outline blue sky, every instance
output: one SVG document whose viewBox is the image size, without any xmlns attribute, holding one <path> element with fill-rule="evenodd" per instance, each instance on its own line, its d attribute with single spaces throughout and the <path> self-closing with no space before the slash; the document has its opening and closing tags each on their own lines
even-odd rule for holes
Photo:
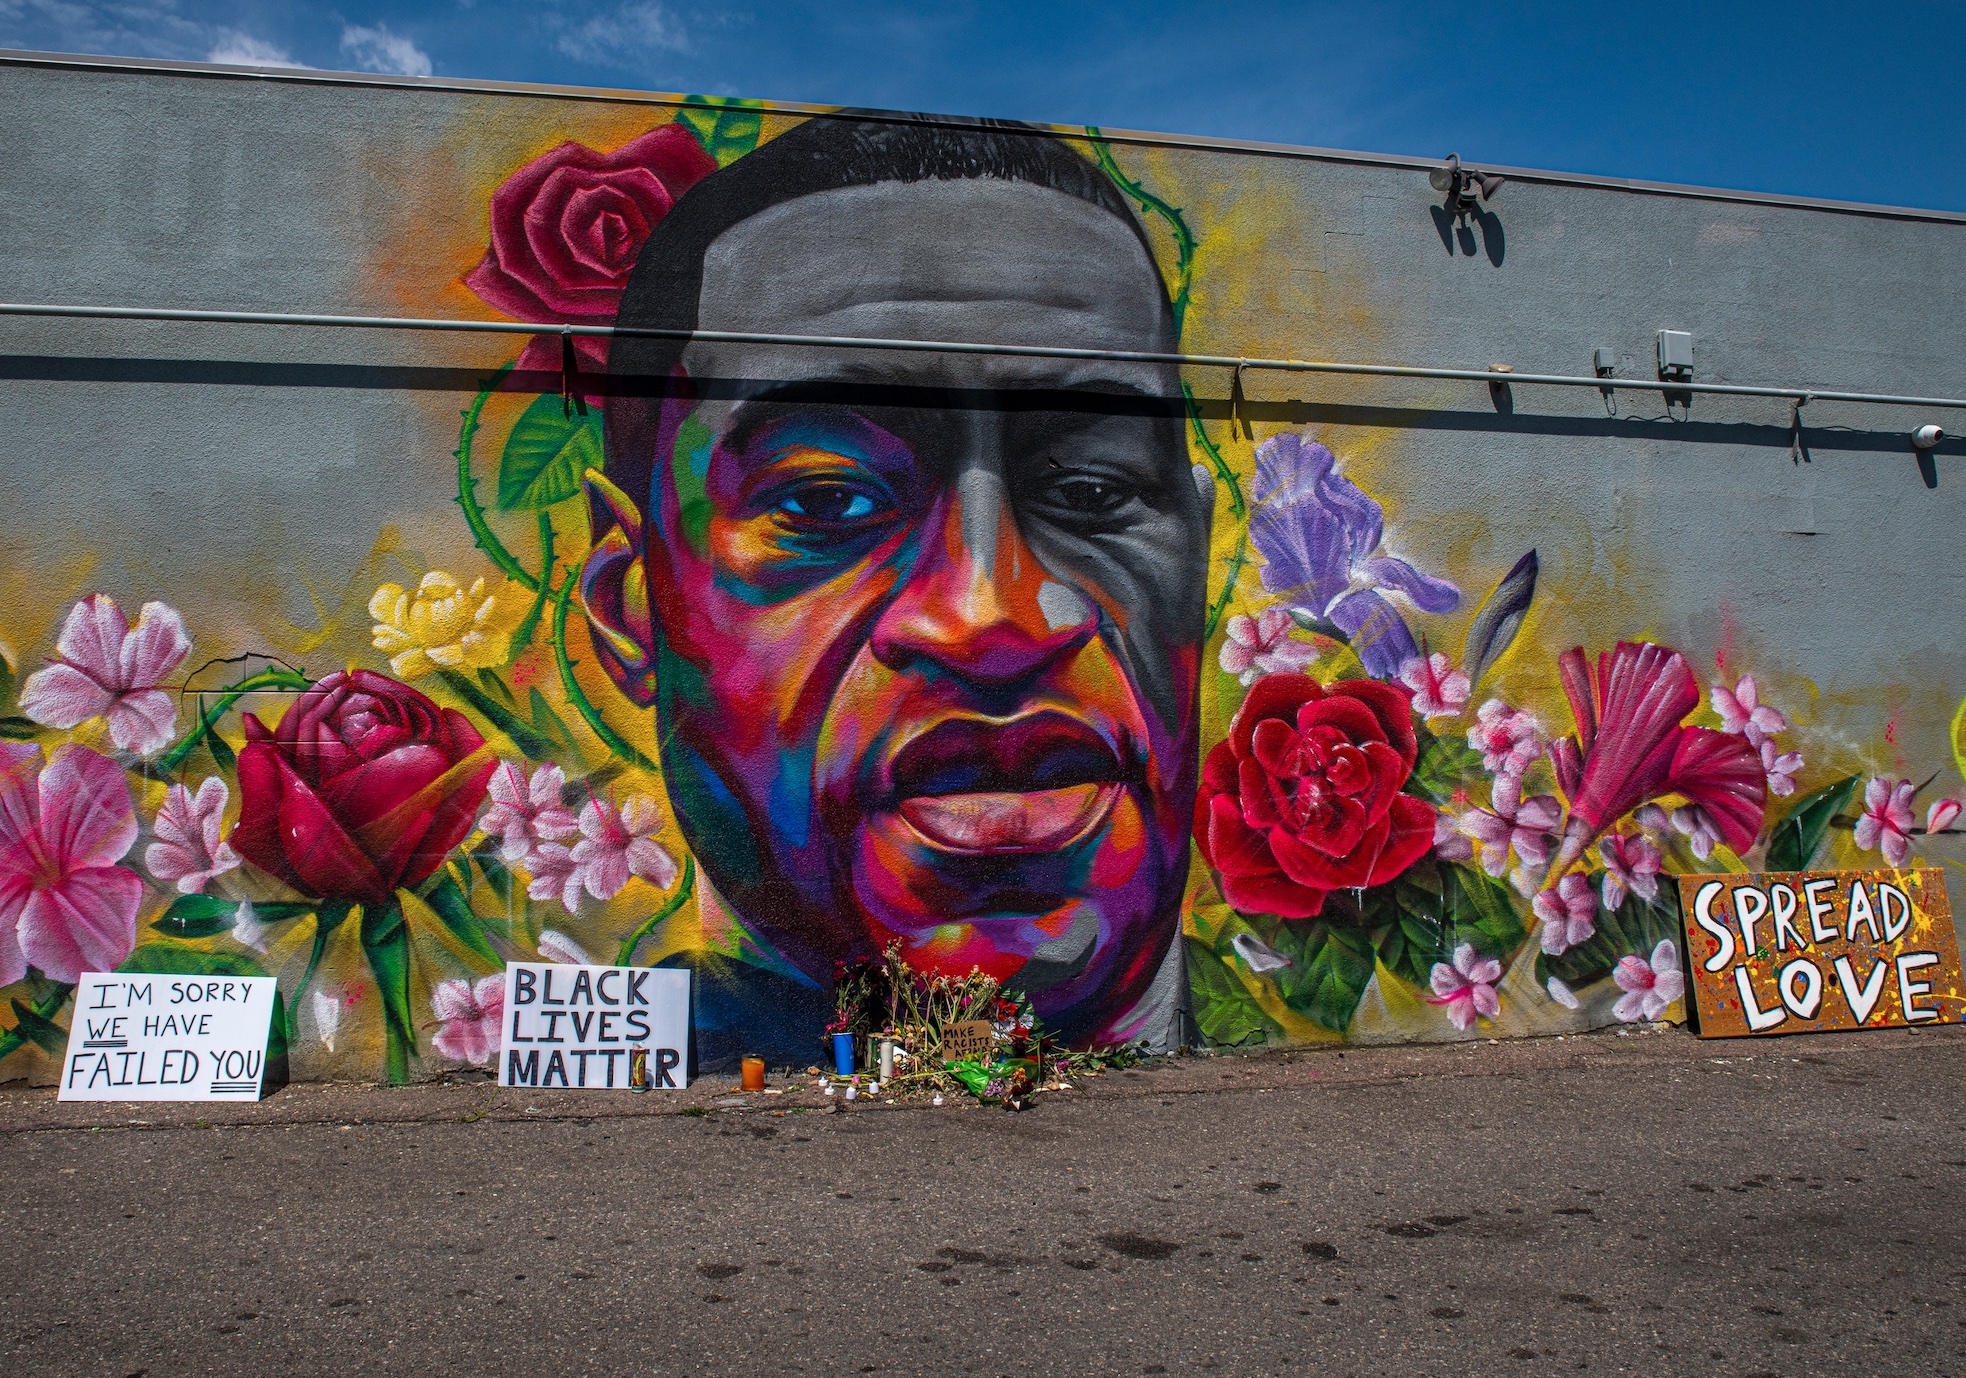
<svg viewBox="0 0 1966 1378">
<path fill-rule="evenodd" d="M 1471 161 L 1966 211 L 1961 149 L 1966 142 L 1966 4 L 1736 0 L 1694 5 L 1266 3 L 900 3 L 896 0 L 529 0 L 437 0 L 433 3 L 266 3 L 253 0 L 0 0 L 0 46 L 198 60 L 208 59 L 735 95 L 1168 131 L 1438 157 L 1453 149 Z"/>
</svg>

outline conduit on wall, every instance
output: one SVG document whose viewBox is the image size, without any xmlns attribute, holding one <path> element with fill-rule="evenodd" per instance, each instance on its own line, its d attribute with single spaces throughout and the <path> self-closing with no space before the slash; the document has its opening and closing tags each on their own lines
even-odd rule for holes
<svg viewBox="0 0 1966 1378">
<path fill-rule="evenodd" d="M 1485 384 L 1522 384 L 1614 390 L 1777 398 L 1799 403 L 1821 401 L 1966 410 L 1966 399 L 1873 393 L 1810 387 L 1708 383 L 1692 381 L 1525 373 L 1513 371 L 1040 346 L 768 333 L 446 319 L 0 302 L 0 315 L 471 333 L 651 338 L 844 349 L 1137 362 L 1230 370 L 1238 375 L 1245 370 L 1476 381 Z"/>
</svg>

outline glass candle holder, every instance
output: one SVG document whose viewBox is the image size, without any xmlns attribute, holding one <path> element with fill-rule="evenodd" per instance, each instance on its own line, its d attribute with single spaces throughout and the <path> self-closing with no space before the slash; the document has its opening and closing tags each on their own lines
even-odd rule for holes
<svg viewBox="0 0 1966 1378">
<path fill-rule="evenodd" d="M 763 1091 L 765 1082 L 765 1065 L 762 1057 L 746 1056 L 741 1059 L 741 1089 L 746 1092 Z"/>
</svg>

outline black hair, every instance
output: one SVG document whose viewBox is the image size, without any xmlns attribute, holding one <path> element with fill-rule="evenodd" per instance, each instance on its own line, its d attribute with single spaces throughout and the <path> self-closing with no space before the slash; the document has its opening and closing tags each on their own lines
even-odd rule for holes
<svg viewBox="0 0 1966 1378">
<path fill-rule="evenodd" d="M 688 331 L 697 327 L 705 256 L 711 244 L 728 229 L 775 206 L 819 192 L 879 184 L 988 179 L 1026 183 L 1064 193 L 1107 211 L 1125 223 L 1154 263 L 1153 249 L 1125 197 L 1100 168 L 1051 132 L 1021 122 L 847 111 L 810 119 L 700 181 L 680 199 L 644 243 L 624 290 L 616 320 L 622 326 Z M 606 418 L 608 477 L 640 506 L 648 503 L 659 407 L 687 340 L 615 337 L 610 354 L 611 399 Z M 1155 277 L 1170 328 L 1174 314 L 1163 283 Z M 751 328 L 769 332 L 774 324 L 761 320 Z"/>
</svg>

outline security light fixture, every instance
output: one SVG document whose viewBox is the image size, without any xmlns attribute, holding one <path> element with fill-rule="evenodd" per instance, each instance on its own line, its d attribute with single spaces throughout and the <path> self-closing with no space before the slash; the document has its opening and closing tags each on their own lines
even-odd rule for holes
<svg viewBox="0 0 1966 1378">
<path fill-rule="evenodd" d="M 1928 423 L 1920 426 L 1911 433 L 1910 439 L 1922 481 L 1928 489 L 1936 489 L 1938 479 L 1935 450 L 1945 437 L 1945 431 L 1937 425 Z"/>
<path fill-rule="evenodd" d="M 1660 330 L 1657 335 L 1657 350 L 1658 372 L 1660 378 L 1683 382 L 1691 379 L 1694 371 L 1693 350 L 1693 337 L 1689 331 Z"/>
<path fill-rule="evenodd" d="M 1593 372 L 1598 379 L 1610 379 L 1616 376 L 1617 360 L 1617 351 L 1611 347 L 1599 346 L 1593 352 Z M 1600 395 L 1608 415 L 1617 415 L 1615 387 L 1607 385 L 1599 388 Z"/>
<path fill-rule="evenodd" d="M 1428 177 L 1434 190 L 1445 193 L 1445 208 L 1457 215 L 1465 215 L 1475 210 L 1479 202 L 1491 201 L 1507 179 L 1499 174 L 1484 174 L 1462 165 L 1457 154 L 1450 152 L 1443 167 L 1432 170 Z"/>
</svg>

